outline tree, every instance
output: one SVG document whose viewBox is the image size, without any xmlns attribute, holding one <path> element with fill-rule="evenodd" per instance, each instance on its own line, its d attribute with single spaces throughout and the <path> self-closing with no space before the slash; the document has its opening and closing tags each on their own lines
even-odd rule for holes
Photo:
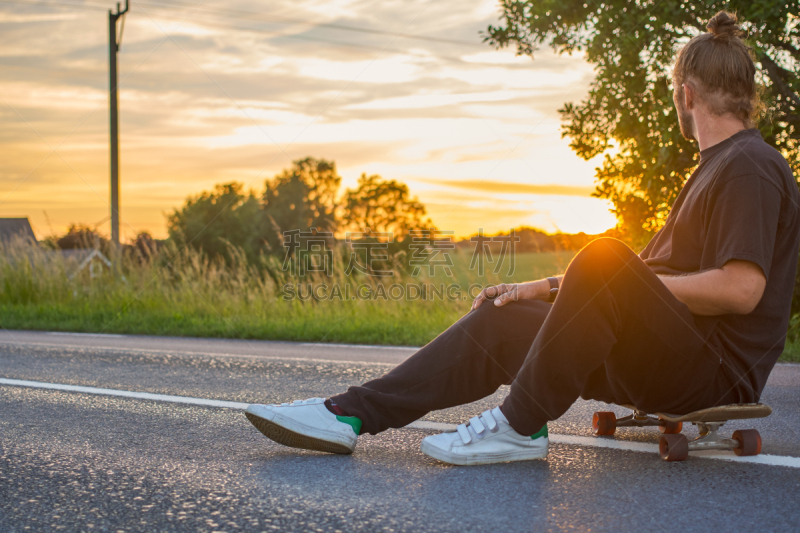
<svg viewBox="0 0 800 533">
<path fill-rule="evenodd" d="M 354 190 L 347 190 L 343 200 L 343 223 L 350 229 L 356 231 L 364 231 L 368 228 L 373 232 L 392 233 L 397 237 L 408 234 L 412 229 L 428 228 L 433 224 L 426 218 L 426 208 L 416 197 L 410 197 L 408 185 L 392 180 L 384 180 L 378 175 L 367 176 L 366 172 L 358 179 L 358 187 Z"/>
<path fill-rule="evenodd" d="M 97 249 L 108 255 L 110 246 L 108 239 L 99 234 L 97 230 L 89 226 L 78 224 L 73 224 L 69 226 L 67 233 L 55 241 L 56 247 L 63 250 L 78 249 Z"/>
<path fill-rule="evenodd" d="M 265 226 L 260 204 L 253 192 L 244 193 L 242 183 L 229 183 L 215 186 L 213 192 L 205 192 L 193 197 L 189 197 L 182 208 L 174 210 L 168 217 L 168 228 L 170 239 L 181 245 L 189 245 L 201 249 L 212 257 L 222 256 L 229 260 L 229 244 L 242 248 L 249 259 L 254 260 L 265 247 Z"/>
<path fill-rule="evenodd" d="M 396 267 L 410 270 L 411 248 L 413 237 L 410 232 L 414 230 L 432 229 L 433 225 L 430 219 L 426 217 L 426 208 L 416 197 L 411 197 L 407 185 L 393 180 L 384 180 L 378 175 L 369 175 L 363 173 L 359 179 L 357 188 L 346 192 L 343 199 L 343 225 L 348 229 L 362 234 L 353 238 L 352 242 L 361 244 L 355 252 L 360 255 L 361 264 L 366 264 L 366 249 L 363 245 L 370 243 L 387 242 L 386 236 L 379 233 L 392 235 L 385 249 L 385 259 L 372 262 L 371 267 L 384 270 L 391 270 Z"/>
<path fill-rule="evenodd" d="M 148 263 L 155 257 L 164 242 L 154 239 L 150 233 L 145 231 L 138 233 L 134 239 L 127 244 L 123 246 L 123 254 L 127 255 L 133 259 L 140 263 Z"/>
<path fill-rule="evenodd" d="M 396 239 L 389 247 L 390 263 L 398 259 L 401 252 L 406 254 L 410 240 L 407 234 L 411 230 L 431 227 L 431 221 L 425 218 L 425 208 L 417 199 L 411 197 L 406 185 L 393 180 L 384 180 L 379 176 L 362 175 L 357 190 L 348 190 L 341 200 L 337 197 L 341 180 L 333 161 L 308 157 L 294 162 L 293 166 L 265 182 L 265 190 L 259 201 L 254 192 L 245 192 L 239 183 L 216 185 L 213 191 L 189 197 L 181 208 L 175 210 L 167 217 L 170 240 L 180 246 L 191 246 L 202 250 L 212 257 L 221 256 L 231 261 L 230 245 L 241 248 L 249 261 L 254 262 L 262 252 L 282 255 L 288 251 L 294 254 L 294 248 L 284 249 L 284 232 L 298 230 L 304 233 L 316 228 L 317 233 L 330 233 L 329 245 L 334 246 L 333 234 L 340 226 L 339 214 L 344 212 L 344 227 L 358 231 L 368 227 L 374 232 L 391 232 L 404 238 Z M 158 244 L 147 234 L 139 234 L 127 251 L 142 261 L 148 260 Z M 306 234 L 297 241 L 309 238 Z"/>
<path fill-rule="evenodd" d="M 279 248 L 282 237 L 282 232 L 294 230 L 305 231 L 314 227 L 320 232 L 334 232 L 337 227 L 336 213 L 337 205 L 336 198 L 342 178 L 337 174 L 335 162 L 309 157 L 294 162 L 292 167 L 266 182 L 262 202 L 265 215 L 272 229 L 268 234 L 269 245 L 274 249 Z"/>
<path fill-rule="evenodd" d="M 759 126 L 766 141 L 784 154 L 796 174 L 800 174 L 800 3 L 771 0 L 694 1 L 668 0 L 609 0 L 603 1 L 501 0 L 504 25 L 488 28 L 486 40 L 499 47 L 516 44 L 518 54 L 533 54 L 538 45 L 547 43 L 559 53 L 585 52 L 587 60 L 596 66 L 596 74 L 587 99 L 579 104 L 567 103 L 559 111 L 563 121 L 563 135 L 569 137 L 575 153 L 586 159 L 605 153 L 605 160 L 595 176 L 598 182 L 595 196 L 612 200 L 622 230 L 632 242 L 641 242 L 662 225 L 668 210 L 696 161 L 697 147 L 681 136 L 669 86 L 674 56 L 678 48 L 693 36 L 705 31 L 706 22 L 721 9 L 736 11 L 756 59 L 766 107 L 766 118 Z"/>
</svg>

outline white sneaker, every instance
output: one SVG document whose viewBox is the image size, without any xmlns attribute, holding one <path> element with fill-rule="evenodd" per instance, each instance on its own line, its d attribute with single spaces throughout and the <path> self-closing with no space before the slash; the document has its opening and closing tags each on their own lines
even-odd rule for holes
<svg viewBox="0 0 800 533">
<path fill-rule="evenodd" d="M 422 441 L 421 449 L 426 455 L 447 463 L 459 465 L 475 465 L 546 458 L 548 450 L 547 426 L 532 436 L 523 436 L 516 432 L 510 425 L 500 409 L 496 407 L 490 411 L 486 411 L 479 416 L 471 418 L 468 424 L 457 425 L 457 430 L 427 437 Z"/>
<path fill-rule="evenodd" d="M 354 451 L 358 433 L 361 427 L 361 420 L 355 417 L 346 417 L 333 414 L 325 407 L 323 398 L 313 398 L 306 400 L 300 400 L 289 403 L 267 405 L 253 404 L 246 409 L 245 414 L 249 421 L 263 434 L 270 439 L 286 446 L 348 455 Z"/>
</svg>

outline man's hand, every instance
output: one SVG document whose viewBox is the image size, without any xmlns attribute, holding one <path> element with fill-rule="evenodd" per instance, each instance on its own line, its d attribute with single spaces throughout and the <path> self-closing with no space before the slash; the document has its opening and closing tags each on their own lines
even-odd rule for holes
<svg viewBox="0 0 800 533">
<path fill-rule="evenodd" d="M 546 279 L 516 284 L 502 284 L 485 288 L 481 292 L 474 300 L 471 309 L 475 310 L 486 300 L 493 300 L 495 306 L 501 306 L 511 301 L 526 299 L 535 299 L 548 300 L 550 288 L 549 283 Z"/>
</svg>

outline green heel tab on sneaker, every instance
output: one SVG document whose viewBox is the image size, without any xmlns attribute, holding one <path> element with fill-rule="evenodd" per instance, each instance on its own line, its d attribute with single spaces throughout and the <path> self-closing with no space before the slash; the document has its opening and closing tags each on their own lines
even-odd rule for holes
<svg viewBox="0 0 800 533">
<path fill-rule="evenodd" d="M 547 426 L 546 424 L 542 427 L 543 428 L 533 435 L 531 435 L 531 439 L 533 440 L 537 439 L 541 437 L 548 437 L 548 431 Z"/>
<path fill-rule="evenodd" d="M 359 418 L 351 416 L 345 416 L 335 415 L 337 420 L 343 423 L 349 424 L 353 429 L 356 435 L 360 435 L 360 431 L 362 426 L 362 422 Z"/>
</svg>

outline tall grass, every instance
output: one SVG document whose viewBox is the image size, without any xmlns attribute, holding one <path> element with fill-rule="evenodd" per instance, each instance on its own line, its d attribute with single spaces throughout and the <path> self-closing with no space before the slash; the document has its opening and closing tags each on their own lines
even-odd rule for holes
<svg viewBox="0 0 800 533">
<path fill-rule="evenodd" d="M 471 286 L 536 279 L 565 270 L 575 251 L 517 254 L 515 271 L 509 275 L 507 263 L 497 275 L 488 268 L 484 277 L 469 268 L 472 252 L 453 251 L 452 278 L 439 271 L 432 277 L 425 272 L 415 279 L 395 267 L 392 279 L 344 274 L 347 261 L 339 249 L 333 256 L 333 277 L 318 274 L 301 278 L 283 271 L 280 258 L 265 256 L 256 264 L 249 264 L 241 251 L 231 248 L 228 262 L 210 259 L 199 251 L 190 248 L 180 250 L 170 244 L 159 250 L 146 250 L 114 258 L 114 269 L 105 268 L 95 277 L 90 277 L 88 268 L 76 273 L 77 263 L 31 243 L 19 241 L 0 247 L 0 328 L 13 329 L 141 334 L 399 345 L 421 345 L 428 342 L 468 311 L 471 301 L 467 289 Z M 376 293 L 380 284 L 387 290 L 393 284 L 458 285 L 461 289 L 460 298 L 441 297 L 429 291 L 427 299 L 358 298 L 286 299 L 282 290 L 286 283 L 349 287 L 347 294 L 353 296 L 362 284 Z M 794 318 L 782 360 L 800 362 L 800 315 Z"/>
<path fill-rule="evenodd" d="M 784 350 L 780 360 L 784 362 L 791 362 L 800 363 L 800 314 L 796 314 L 791 317 L 786 343 Z"/>
<path fill-rule="evenodd" d="M 413 278 L 397 269 L 393 278 L 372 278 L 365 276 L 345 276 L 346 261 L 342 254 L 333 253 L 333 276 L 317 275 L 299 278 L 281 270 L 281 259 L 264 256 L 258 264 L 248 264 L 240 250 L 231 249 L 228 262 L 210 259 L 199 251 L 167 245 L 159 251 L 152 250 L 113 258 L 116 266 L 92 278 L 87 269 L 76 273 L 77 262 L 64 259 L 59 253 L 23 241 L 4 246 L 0 255 L 0 327 L 12 329 L 148 334 L 410 345 L 425 344 L 469 310 L 470 299 L 465 291 L 472 284 L 487 284 L 511 279 L 505 270 L 499 275 L 478 276 L 469 270 L 470 254 L 454 252 L 453 277 L 446 276 L 442 271 Z M 384 298 L 380 294 L 367 299 L 287 299 L 283 297 L 284 283 L 303 284 L 349 286 L 348 293 L 355 296 L 358 286 L 364 285 L 375 293 L 381 283 L 387 290 L 391 284 L 459 285 L 463 289 L 458 299 L 435 297 L 415 300 Z M 533 279 L 565 267 L 573 253 L 554 253 L 518 258 L 514 279 Z"/>
</svg>

